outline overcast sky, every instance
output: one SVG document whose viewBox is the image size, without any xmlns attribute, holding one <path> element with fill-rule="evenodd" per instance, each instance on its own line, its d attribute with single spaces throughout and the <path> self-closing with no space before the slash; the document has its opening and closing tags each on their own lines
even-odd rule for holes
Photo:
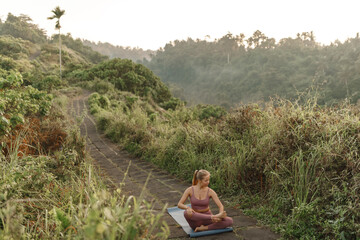
<svg viewBox="0 0 360 240">
<path fill-rule="evenodd" d="M 58 6 L 65 11 L 65 15 L 61 18 L 62 33 L 71 33 L 74 38 L 86 39 L 97 42 L 108 42 L 114 45 L 136 47 L 155 50 L 174 40 L 185 40 L 189 37 L 203 39 L 208 35 L 213 39 L 222 37 L 229 32 L 235 35 L 243 33 L 248 37 L 257 30 L 263 31 L 267 37 L 274 37 L 277 41 L 286 37 L 296 37 L 297 33 L 313 31 L 317 41 L 324 44 L 328 44 L 337 40 L 343 41 L 350 37 L 355 37 L 360 28 L 359 0 L 245 0 L 116 0 L 1 0 L 0 17 L 4 22 L 9 12 L 15 15 L 26 14 L 41 28 L 46 30 L 49 36 L 57 32 L 54 30 L 55 20 L 50 21 L 46 18 L 52 15 L 51 10 Z"/>
</svg>

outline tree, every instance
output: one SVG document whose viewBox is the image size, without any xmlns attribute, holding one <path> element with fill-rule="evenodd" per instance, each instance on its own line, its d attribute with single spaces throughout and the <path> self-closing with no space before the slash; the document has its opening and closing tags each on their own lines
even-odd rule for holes
<svg viewBox="0 0 360 240">
<path fill-rule="evenodd" d="M 254 47 L 254 48 L 261 47 L 268 39 L 268 38 L 265 34 L 258 30 L 254 32 L 252 37 L 245 41 L 247 41 L 249 47 L 255 46 Z M 271 45 L 272 44 L 271 40 L 270 42 L 267 42 Z"/>
<path fill-rule="evenodd" d="M 16 38 L 20 38 L 31 41 L 31 42 L 36 43 L 44 43 L 46 40 L 46 35 L 44 30 L 39 28 L 37 25 L 32 23 L 32 19 L 29 16 L 21 14 L 20 16 L 15 16 L 10 13 L 9 12 L 7 18 L 5 22 L 1 24 L 0 29 L 1 27 L 0 31 L 1 35 L 10 35 Z"/>
<path fill-rule="evenodd" d="M 65 14 L 65 10 L 61 10 L 59 6 L 57 6 L 53 11 L 52 9 L 53 16 L 47 18 L 50 20 L 55 19 L 56 17 L 57 21 L 56 22 L 55 29 L 58 29 L 59 31 L 59 53 L 60 71 L 60 80 L 61 78 L 61 38 L 60 31 L 61 27 L 60 22 L 60 18 Z"/>
<path fill-rule="evenodd" d="M 227 62 L 229 65 L 230 61 L 230 53 L 235 51 L 238 47 L 238 39 L 235 37 L 229 32 L 229 33 L 224 36 L 218 41 L 220 45 L 225 51 L 227 54 Z"/>
</svg>

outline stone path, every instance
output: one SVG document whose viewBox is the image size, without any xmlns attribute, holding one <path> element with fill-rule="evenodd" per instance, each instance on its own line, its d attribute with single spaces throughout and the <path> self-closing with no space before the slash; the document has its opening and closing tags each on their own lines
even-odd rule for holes
<svg viewBox="0 0 360 240">
<path fill-rule="evenodd" d="M 126 195 L 130 195 L 139 196 L 142 191 L 146 200 L 154 204 L 154 209 L 160 211 L 167 204 L 168 207 L 176 206 L 182 194 L 189 184 L 181 181 L 163 170 L 150 163 L 131 156 L 126 152 L 119 149 L 116 145 L 106 138 L 97 130 L 95 122 L 88 111 L 87 100 L 87 95 L 82 95 L 72 99 L 69 111 L 73 116 L 78 118 L 83 116 L 84 120 L 81 126 L 81 133 L 87 137 L 87 149 L 91 156 L 104 174 L 110 179 L 109 184 L 116 188 L 122 181 L 125 184 L 122 189 Z M 234 221 L 233 227 L 234 231 L 232 232 L 209 236 L 201 237 L 201 239 L 230 239 L 269 240 L 278 239 L 280 236 L 270 231 L 268 228 L 258 225 L 256 220 L 242 214 L 240 210 L 232 208 L 228 208 L 225 206 L 228 216 L 232 217 Z M 189 239 L 180 226 L 166 213 L 162 220 L 167 222 L 171 233 L 169 239 Z M 211 201 L 210 209 L 218 210 L 217 206 Z M 146 187 L 143 187 L 148 180 Z"/>
</svg>

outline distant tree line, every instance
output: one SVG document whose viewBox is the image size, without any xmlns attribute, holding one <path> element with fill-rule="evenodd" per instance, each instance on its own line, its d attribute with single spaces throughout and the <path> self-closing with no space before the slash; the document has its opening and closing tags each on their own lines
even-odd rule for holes
<svg viewBox="0 0 360 240">
<path fill-rule="evenodd" d="M 92 48 L 93 50 L 111 58 L 116 58 L 129 59 L 133 61 L 137 61 L 145 59 L 150 59 L 151 55 L 155 53 L 155 51 L 149 50 L 144 50 L 141 48 L 135 48 L 119 46 L 115 46 L 111 44 L 106 42 L 104 43 L 100 42 L 96 43 L 91 41 L 85 40 L 83 40 L 83 44 Z"/>
<path fill-rule="evenodd" d="M 164 81 L 171 86 L 175 86 L 174 96 L 185 98 L 189 103 L 200 103 L 217 104 L 228 107 L 243 103 L 262 100 L 267 101 L 275 95 L 287 98 L 296 98 L 300 92 L 307 91 L 311 88 L 316 88 L 319 94 L 318 99 L 321 104 L 338 102 L 348 97 L 352 102 L 357 102 L 360 98 L 360 40 L 359 35 L 344 42 L 336 41 L 327 46 L 316 43 L 314 34 L 310 32 L 299 33 L 296 38 L 285 38 L 277 42 L 260 31 L 257 31 L 247 39 L 244 34 L 236 35 L 229 33 L 219 39 L 212 41 L 187 39 L 182 41 L 177 40 L 169 43 L 163 48 L 159 49 L 149 62 L 146 58 L 142 63 L 147 66 Z M 181 96 L 176 94 L 181 92 Z"/>
</svg>

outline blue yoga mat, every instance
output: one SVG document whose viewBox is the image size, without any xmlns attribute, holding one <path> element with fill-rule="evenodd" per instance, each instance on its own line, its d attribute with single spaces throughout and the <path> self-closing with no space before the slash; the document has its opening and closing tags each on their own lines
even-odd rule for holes
<svg viewBox="0 0 360 240">
<path fill-rule="evenodd" d="M 198 232 L 196 232 L 190 227 L 183 214 L 184 214 L 184 210 L 177 207 L 170 207 L 172 208 L 167 208 L 168 213 L 172 216 L 179 225 L 181 225 L 181 226 L 186 233 L 190 235 L 190 237 L 197 237 L 209 235 L 218 234 L 224 232 L 234 231 L 232 227 L 230 227 L 222 229 L 210 230 Z M 188 206 L 191 207 L 190 203 Z"/>
</svg>

